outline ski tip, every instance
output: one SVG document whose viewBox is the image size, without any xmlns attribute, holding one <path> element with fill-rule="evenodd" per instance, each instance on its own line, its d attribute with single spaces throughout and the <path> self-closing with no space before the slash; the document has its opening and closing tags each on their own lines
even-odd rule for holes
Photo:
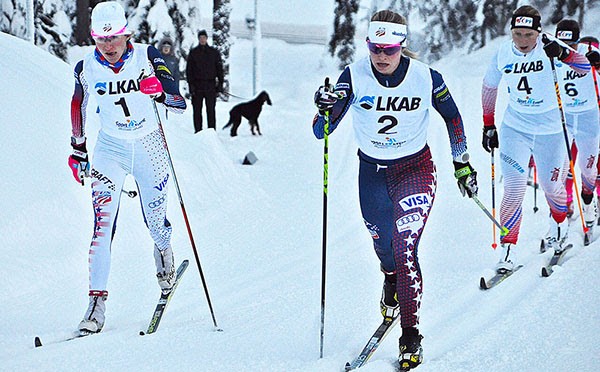
<svg viewBox="0 0 600 372">
<path fill-rule="evenodd" d="M 41 347 L 42 345 L 41 339 L 37 336 L 36 336 L 34 340 L 34 345 L 37 349 L 37 347 Z"/>
<path fill-rule="evenodd" d="M 488 289 L 485 278 L 483 277 L 481 277 L 480 280 L 480 289 L 485 290 L 487 290 Z"/>
<path fill-rule="evenodd" d="M 541 274 L 542 277 L 549 277 L 550 275 L 550 274 L 546 267 L 542 267 Z"/>
<path fill-rule="evenodd" d="M 141 330 L 140 332 L 139 330 L 139 335 L 142 336 L 144 336 L 146 333 L 145 332 Z"/>
</svg>

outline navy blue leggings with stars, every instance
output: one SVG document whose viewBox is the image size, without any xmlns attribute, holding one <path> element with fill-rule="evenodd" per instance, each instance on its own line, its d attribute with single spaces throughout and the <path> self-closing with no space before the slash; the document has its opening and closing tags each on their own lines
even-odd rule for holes
<svg viewBox="0 0 600 372">
<path fill-rule="evenodd" d="M 436 170 L 428 145 L 421 150 L 415 154 L 395 160 L 381 160 L 371 158 L 359 151 L 360 164 L 359 173 L 359 193 L 361 209 L 364 221 L 373 239 L 375 251 L 381 263 L 381 268 L 386 272 L 395 272 L 397 276 L 396 288 L 400 306 L 401 328 L 414 327 L 419 323 L 419 312 L 422 295 L 422 277 L 417 255 L 419 242 L 434 201 L 436 188 Z"/>
</svg>

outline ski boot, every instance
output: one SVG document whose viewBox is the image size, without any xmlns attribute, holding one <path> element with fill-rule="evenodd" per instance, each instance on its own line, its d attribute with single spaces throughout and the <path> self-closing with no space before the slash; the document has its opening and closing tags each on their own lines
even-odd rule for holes
<svg viewBox="0 0 600 372">
<path fill-rule="evenodd" d="M 154 250 L 155 264 L 156 264 L 157 274 L 156 274 L 159 285 L 163 294 L 167 294 L 171 291 L 176 280 L 175 268 L 174 263 L 173 253 L 172 249 L 170 245 L 164 250 L 159 250 L 155 244 Z"/>
<path fill-rule="evenodd" d="M 540 253 L 544 253 L 550 249 L 553 249 L 555 253 L 560 253 L 564 250 L 563 245 L 568 235 L 568 227 L 569 229 L 568 219 L 566 219 L 560 223 L 556 222 L 552 216 L 550 218 L 550 227 L 546 236 L 546 238 L 542 239 L 540 246 Z"/>
<path fill-rule="evenodd" d="M 89 290 L 89 304 L 83 320 L 79 324 L 78 328 L 80 335 L 84 335 L 98 333 L 101 331 L 104 325 L 105 317 L 105 302 L 107 299 L 108 293 L 107 291 L 93 290 Z"/>
<path fill-rule="evenodd" d="M 496 266 L 496 272 L 499 274 L 504 274 L 510 272 L 514 270 L 514 260 L 515 256 L 514 251 L 514 245 L 509 243 L 501 243 L 501 255 L 499 260 Z"/>
<path fill-rule="evenodd" d="M 380 303 L 380 307 L 382 315 L 384 319 L 389 321 L 395 318 L 399 315 L 399 303 L 397 299 L 396 284 L 396 273 L 388 273 L 384 271 L 385 279 L 383 285 L 382 295 Z"/>
<path fill-rule="evenodd" d="M 583 209 L 583 216 L 587 230 L 584 235 L 584 245 L 586 246 L 590 244 L 593 238 L 593 229 L 596 222 L 597 216 L 598 215 L 597 210 L 597 205 L 593 200 L 586 204 L 584 200 Z"/>
<path fill-rule="evenodd" d="M 422 363 L 423 358 L 422 354 L 423 354 L 421 343 L 423 336 L 420 335 L 418 330 L 414 327 L 402 328 L 402 335 L 399 340 L 399 371 L 408 371 Z"/>
</svg>

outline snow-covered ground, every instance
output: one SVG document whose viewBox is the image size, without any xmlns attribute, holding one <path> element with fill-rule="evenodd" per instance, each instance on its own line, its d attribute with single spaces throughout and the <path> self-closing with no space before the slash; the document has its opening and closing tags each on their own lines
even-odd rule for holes
<svg viewBox="0 0 600 372">
<path fill-rule="evenodd" d="M 352 136 L 350 115 L 330 138 L 329 195 L 324 357 L 319 359 L 323 144 L 312 137 L 313 93 L 326 76 L 337 79 L 336 63 L 323 57 L 323 46 L 290 44 L 270 39 L 262 40 L 262 88 L 270 93 L 274 106 L 265 106 L 261 119 L 262 137 L 252 137 L 245 122 L 238 137 L 231 139 L 225 131 L 204 131 L 194 136 L 191 110 L 180 116 L 170 115 L 163 125 L 221 333 L 214 329 L 173 183 L 170 187 L 169 218 L 174 227 L 173 244 L 177 261 L 188 259 L 192 262 L 155 335 L 138 336 L 147 326 L 159 294 L 154 272 L 151 240 L 145 228 L 137 199 L 123 198 L 114 242 L 105 330 L 96 336 L 59 343 L 75 329 L 87 306 L 87 252 L 92 229 L 89 186 L 82 187 L 74 182 L 66 161 L 70 151 L 70 100 L 73 85 L 72 67 L 18 39 L 0 33 L 0 64 L 5 88 L 0 94 L 2 196 L 0 200 L 0 237 L 3 262 L 0 266 L 0 371 L 136 370 L 253 371 L 338 371 L 359 352 L 380 321 L 379 298 L 383 278 L 358 208 L 356 147 Z M 533 191 L 529 189 L 524 205 L 524 221 L 518 248 L 524 268 L 498 287 L 485 293 L 478 288 L 479 277 L 493 267 L 498 257 L 492 249 L 492 224 L 474 202 L 461 196 L 455 184 L 445 126 L 437 114 L 433 114 L 429 140 L 438 168 L 438 195 L 419 251 L 425 286 L 421 317 L 425 362 L 417 371 L 596 371 L 600 366 L 600 274 L 600 245 L 597 241 L 584 249 L 579 221 L 571 226 L 570 238 L 576 243 L 563 268 L 549 278 L 539 277 L 542 258 L 536 251 L 547 225 L 547 207 L 540 192 L 537 198 L 538 214 L 533 214 Z M 481 126 L 480 83 L 497 42 L 471 55 L 454 54 L 434 65 L 444 75 L 465 119 L 473 165 L 478 169 L 481 201 L 490 206 L 490 160 L 480 145 Z M 231 92 L 251 92 L 252 42 L 238 39 L 231 51 Z M 364 371 L 392 371 L 397 352 L 398 329 L 378 349 Z M 229 108 L 240 101 L 217 104 L 218 126 L 225 125 Z M 92 148 L 98 127 L 92 112 L 87 134 Z M 252 150 L 260 160 L 252 166 L 241 165 L 242 158 Z M 36 334 L 46 345 L 40 349 L 32 346 Z M 124 187 L 133 189 L 132 179 Z"/>
</svg>

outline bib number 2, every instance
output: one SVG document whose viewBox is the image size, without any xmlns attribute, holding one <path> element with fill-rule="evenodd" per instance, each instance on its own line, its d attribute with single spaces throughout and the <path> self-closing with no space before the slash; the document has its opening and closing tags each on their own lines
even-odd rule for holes
<svg viewBox="0 0 600 372">
<path fill-rule="evenodd" d="M 386 124 L 378 131 L 378 134 L 390 135 L 398 133 L 396 131 L 392 132 L 390 132 L 391 129 L 398 125 L 398 121 L 396 117 L 389 115 L 383 115 L 378 121 L 378 123 L 382 124 Z"/>
</svg>

